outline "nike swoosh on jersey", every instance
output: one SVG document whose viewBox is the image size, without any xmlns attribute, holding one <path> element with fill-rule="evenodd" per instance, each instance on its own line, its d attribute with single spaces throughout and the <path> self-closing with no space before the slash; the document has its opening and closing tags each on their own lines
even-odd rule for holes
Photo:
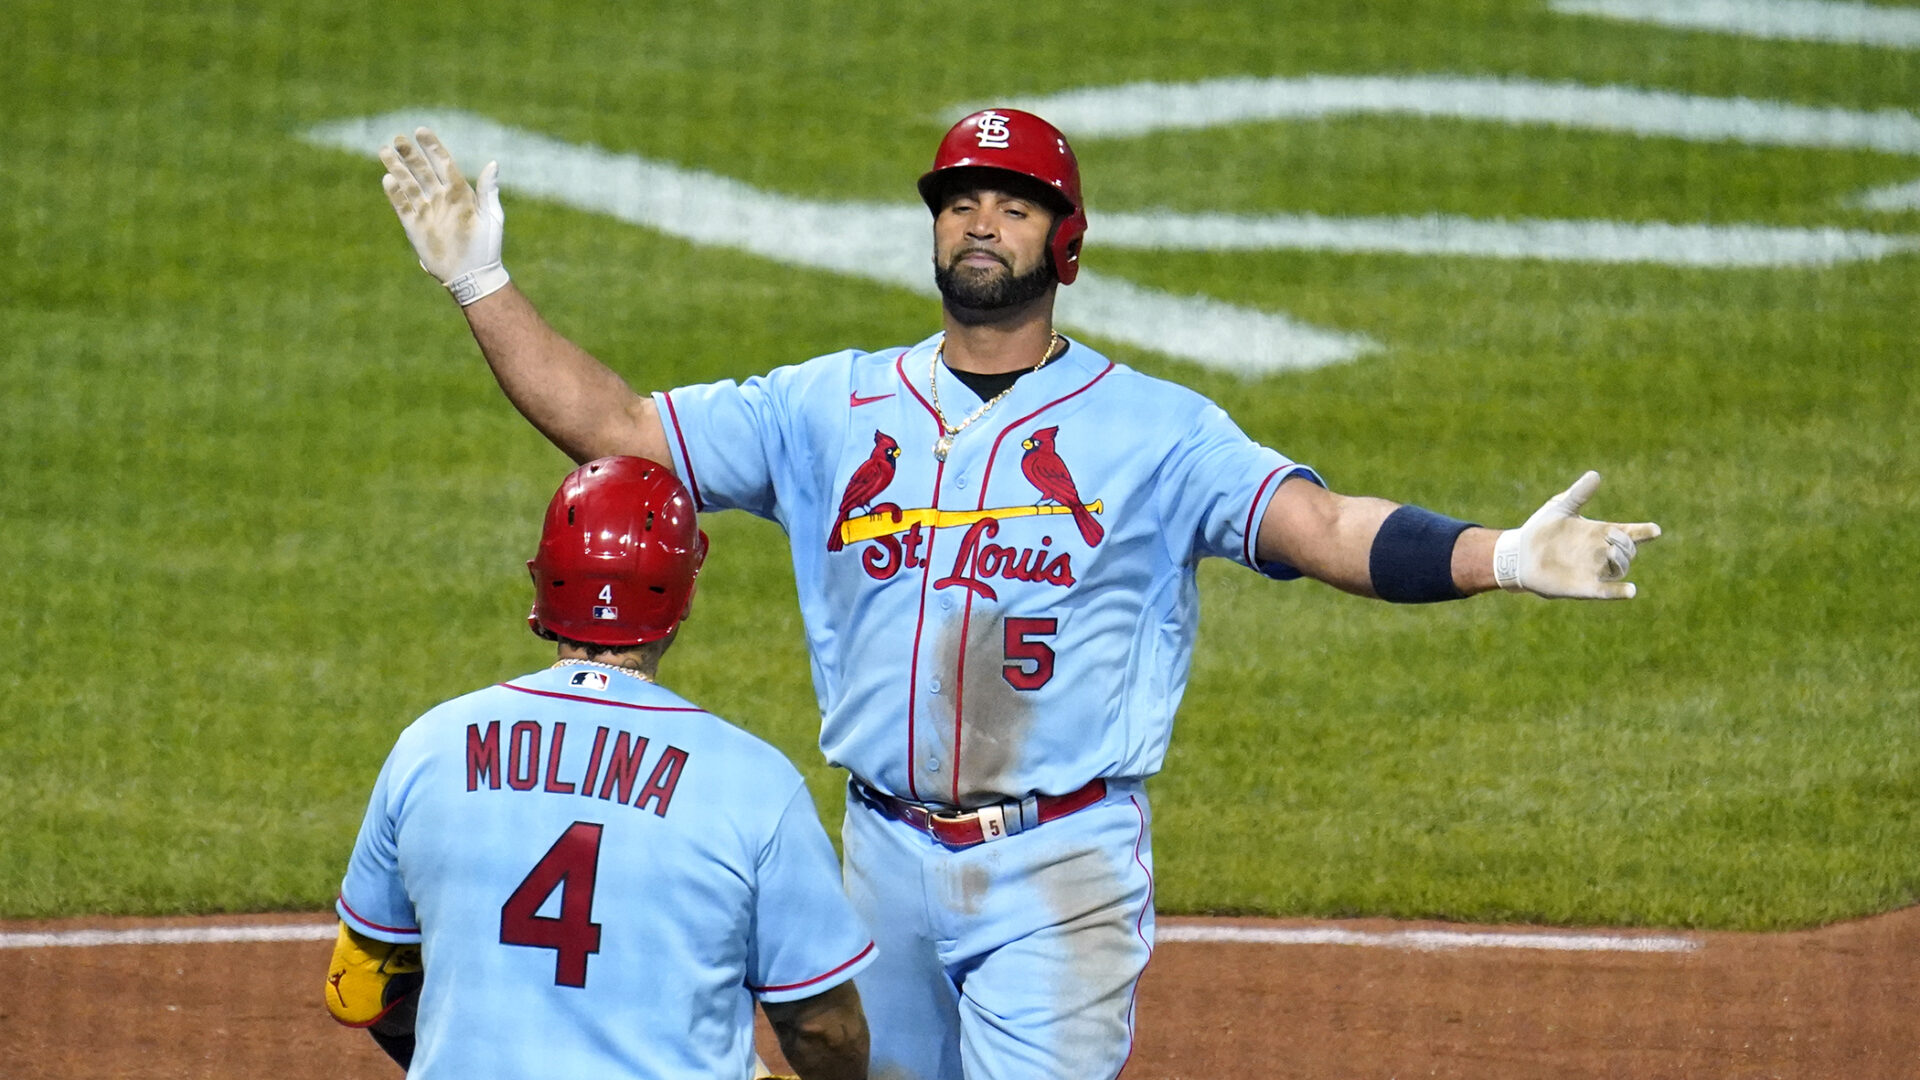
<svg viewBox="0 0 1920 1080">
<path fill-rule="evenodd" d="M 856 407 L 893 397 L 894 393 L 864 397 L 853 391 L 850 395 L 850 407 Z"/>
</svg>

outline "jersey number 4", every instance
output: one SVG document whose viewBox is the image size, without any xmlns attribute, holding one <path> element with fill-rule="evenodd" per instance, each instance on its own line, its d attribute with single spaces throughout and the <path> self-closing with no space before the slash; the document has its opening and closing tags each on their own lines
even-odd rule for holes
<svg viewBox="0 0 1920 1080">
<path fill-rule="evenodd" d="M 501 909 L 500 942 L 505 944 L 557 950 L 555 986 L 585 987 L 588 957 L 600 949 L 601 925 L 590 920 L 603 825 L 578 821 L 568 827 L 516 888 Z M 538 915 L 539 910 L 556 888 L 562 892 L 558 917 Z"/>
</svg>

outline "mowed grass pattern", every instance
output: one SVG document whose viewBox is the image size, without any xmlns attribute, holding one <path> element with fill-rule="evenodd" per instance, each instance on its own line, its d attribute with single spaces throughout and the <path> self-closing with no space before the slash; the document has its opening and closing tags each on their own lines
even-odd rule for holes
<svg viewBox="0 0 1920 1080">
<path fill-rule="evenodd" d="M 1552 16 L 1535 3 L 1114 5 L 524 4 L 499 14 L 448 4 L 27 3 L 10 6 L 0 74 L 0 640 L 0 916 L 316 908 L 331 897 L 375 772 L 399 727 L 436 701 L 540 665 L 548 654 L 521 624 L 539 509 L 568 464 L 503 402 L 445 295 L 418 271 L 379 192 L 374 163 L 301 143 L 312 124 L 414 105 L 464 108 L 528 129 L 673 162 L 805 197 L 913 201 L 912 186 L 954 103 L 1140 80 L 1312 74 L 1487 74 L 1870 109 L 1912 109 L 1920 62 L 1906 52 L 1738 39 Z M 1920 216 L 1848 209 L 1849 194 L 1920 176 L 1920 161 L 1885 154 L 1781 150 L 1374 116 L 1082 142 L 1093 218 L 1087 266 L 1174 293 L 1206 295 L 1373 336 L 1386 351 L 1351 365 L 1251 382 L 1095 341 L 1118 359 L 1213 395 L 1255 436 L 1321 469 L 1338 489 L 1406 499 L 1496 525 L 1513 524 L 1588 466 L 1607 473 L 1594 514 L 1661 521 L 1669 533 L 1637 565 L 1642 599 L 1605 607 L 1501 596 L 1423 609 L 1394 608 L 1211 566 L 1198 657 L 1166 771 L 1152 786 L 1162 909 L 1754 928 L 1812 924 L 1910 904 L 1920 886 L 1919 586 L 1905 568 L 1920 549 L 1920 455 L 1914 437 L 1916 257 L 1814 270 L 1713 271 L 1394 256 L 1102 251 L 1101 208 L 1581 218 L 1920 230 Z M 937 324 L 929 300 L 682 242 L 509 193 L 507 265 L 552 321 L 645 389 L 750 373 L 826 351 L 916 341 Z M 697 610 L 664 672 L 677 690 L 777 742 L 806 770 L 831 826 L 841 778 L 823 764 L 783 536 L 768 523 L 721 514 Z"/>
</svg>

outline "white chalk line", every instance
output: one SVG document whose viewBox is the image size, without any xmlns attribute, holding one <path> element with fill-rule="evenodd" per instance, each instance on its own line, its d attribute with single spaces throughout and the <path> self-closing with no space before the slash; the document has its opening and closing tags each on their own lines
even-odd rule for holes
<svg viewBox="0 0 1920 1080">
<path fill-rule="evenodd" d="M 813 201 L 765 192 L 731 179 L 546 138 L 467 113 L 398 113 L 314 129 L 315 142 L 361 152 L 383 144 L 395 133 L 429 125 L 471 160 L 500 159 L 503 185 L 700 243 L 739 249 L 779 261 L 860 276 L 932 295 L 927 216 L 921 206 Z M 1920 239 L 1849 230 L 1545 220 L 1490 221 L 1439 215 L 1415 217 L 1330 217 L 1302 214 L 1249 215 L 1165 212 L 1096 212 L 1092 241 L 1116 249 L 1239 251 L 1296 250 L 1723 267 L 1825 266 L 1920 249 Z M 1271 315 L 1201 299 L 1176 297 L 1090 272 L 1060 295 L 1062 317 L 1086 329 L 1183 358 L 1229 366 L 1313 367 L 1348 359 L 1371 346 L 1367 339 L 1290 325 L 1264 353 L 1259 342 L 1276 338 Z"/>
<path fill-rule="evenodd" d="M 1355 946 L 1428 952 L 1468 949 L 1510 949 L 1585 952 L 1677 953 L 1699 950 L 1699 940 L 1668 936 L 1627 936 L 1611 934 L 1521 934 L 1502 932 L 1420 930 L 1376 932 L 1326 928 L 1260 928 L 1180 925 L 1161 925 L 1156 932 L 1156 943 L 1229 943 L 1293 946 Z M 0 933 L 0 949 L 19 949 L 333 940 L 338 930 L 331 924 L 304 923 L 298 924 L 167 928 Z"/>
<path fill-rule="evenodd" d="M 1851 201 L 1851 205 L 1864 209 L 1893 212 L 1920 209 L 1920 181 L 1874 189 L 1858 195 Z"/>
<path fill-rule="evenodd" d="M 1902 109 L 1857 110 L 1735 97 L 1715 98 L 1613 85 L 1594 86 L 1515 79 L 1442 76 L 1316 76 L 1277 78 L 1242 76 L 1174 84 L 1147 82 L 1079 89 L 1013 101 L 1014 106 L 1044 115 L 1076 139 L 1135 137 L 1165 130 L 1195 130 L 1243 123 L 1353 115 L 1400 115 L 1530 125 L 1692 141 L 1835 150 L 1861 150 L 1920 157 L 1920 116 Z M 1909 185 L 1855 195 L 1850 206 L 1895 211 L 1920 207 L 1920 195 Z M 977 108 L 969 104 L 951 109 L 953 119 Z M 1627 243 L 1657 249 L 1658 245 L 1631 236 Z M 1920 23 L 1920 12 L 1892 12 Z"/>
<path fill-rule="evenodd" d="M 1875 259 L 1920 249 L 1920 238 L 1833 228 L 1788 228 L 1747 225 L 1722 226 L 1537 219 L 1482 220 L 1440 215 L 1392 217 L 1330 217 L 1304 214 L 1282 215 L 1192 214 L 1159 212 L 1098 214 L 1093 237 L 1103 246 L 1146 249 L 1251 250 L 1294 250 L 1644 264 L 1702 268 L 1821 266 Z"/>
<path fill-rule="evenodd" d="M 1163 925 L 1156 929 L 1156 942 L 1230 943 L 1297 946 L 1353 946 L 1427 952 L 1472 949 L 1510 949 L 1579 952 L 1679 953 L 1700 950 L 1702 943 L 1693 938 L 1669 936 L 1632 936 L 1613 934 L 1523 934 L 1507 932 L 1415 930 L 1379 932 L 1326 928 L 1269 928 Z"/>
<path fill-rule="evenodd" d="M 477 175 L 477 163 L 498 159 L 502 186 L 697 243 L 740 250 L 780 262 L 863 278 L 935 296 L 930 259 L 930 221 L 925 206 L 808 200 L 760 190 L 731 178 L 563 141 L 508 126 L 472 113 L 446 110 L 407 110 L 322 125 L 306 134 L 310 142 L 369 155 L 395 135 L 430 126 Z M 1365 335 L 1322 329 L 1280 314 L 1242 307 L 1204 297 L 1178 296 L 1085 270 L 1074 285 L 1062 291 L 1056 312 L 1062 326 L 1247 376 L 1342 363 L 1381 348 Z"/>
<path fill-rule="evenodd" d="M 0 933 L 0 949 L 154 945 L 331 940 L 337 936 L 337 926 L 332 924 L 301 923 L 270 925 L 150 928 L 117 930 L 89 929 L 64 931 Z"/>
<path fill-rule="evenodd" d="M 684 239 L 935 295 L 927 259 L 928 220 L 921 206 L 804 199 L 761 190 L 727 177 L 555 139 L 458 110 L 407 110 L 321 125 L 305 135 L 316 144 L 369 154 L 397 133 L 432 126 L 470 163 L 498 159 L 505 187 Z M 1651 264 L 1704 268 L 1827 266 L 1920 250 L 1920 238 L 1840 229 L 1597 221 L 1481 220 L 1448 216 L 1347 218 L 1300 214 L 1244 215 L 1156 211 L 1106 214 L 1096 211 L 1095 242 L 1121 249 L 1238 251 L 1286 250 Z M 1180 296 L 1090 271 L 1058 298 L 1062 326 L 1246 376 L 1309 369 L 1352 360 L 1382 347 L 1370 338 L 1202 296 Z M 1621 116 L 1647 116 L 1646 92 L 1481 80 L 1308 79 L 1223 81 L 1257 93 L 1213 120 L 1267 108 L 1305 86 L 1304 109 L 1442 102 L 1435 82 L 1451 85 L 1455 111 L 1505 117 L 1548 116 L 1601 124 L 1588 107 L 1605 98 Z M 1845 127 L 1828 110 L 1654 95 L 1720 117 L 1720 130 L 1792 140 L 1786 128 L 1813 126 L 1828 134 Z M 1066 113 L 1093 131 L 1111 130 L 1057 102 L 1073 98 L 1109 119 L 1158 110 L 1126 96 L 1156 98 L 1223 86 L 1219 80 L 1180 87 L 1137 86 L 1074 92 L 1037 107 Z M 1920 155 L 1920 119 L 1898 114 L 1851 114 L 1852 130 Z M 1206 102 L 1231 99 L 1207 89 Z M 1678 120 L 1666 127 L 1696 130 Z M 1745 113 L 1760 108 L 1764 123 Z M 1881 203 L 1909 197 L 1897 191 Z"/>
<path fill-rule="evenodd" d="M 1905 49 L 1920 47 L 1920 11 L 1855 2 L 1825 2 L 1821 0 L 1551 0 L 1551 9 L 1558 14 L 1586 15 L 1686 29 L 1712 31 L 1752 38 L 1865 45 Z"/>
<path fill-rule="evenodd" d="M 1393 114 L 1557 127 L 1704 142 L 1873 151 L 1920 156 L 1920 117 L 1902 109 L 1856 110 L 1733 97 L 1715 98 L 1615 85 L 1591 85 L 1498 78 L 1439 76 L 1320 76 L 1268 78 L 1246 76 L 1172 84 L 1147 82 L 1079 89 L 1004 103 L 1043 115 L 1075 139 L 1135 137 L 1163 130 L 1190 130 L 1253 122 L 1364 114 Z M 961 116 L 975 106 L 951 109 Z"/>
</svg>

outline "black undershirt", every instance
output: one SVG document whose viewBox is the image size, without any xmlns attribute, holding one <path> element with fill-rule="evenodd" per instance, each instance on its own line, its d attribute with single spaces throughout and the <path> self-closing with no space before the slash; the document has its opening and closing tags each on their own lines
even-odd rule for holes
<svg viewBox="0 0 1920 1080">
<path fill-rule="evenodd" d="M 987 374 L 947 369 L 962 383 L 984 402 L 996 396 L 1010 387 L 1021 377 L 1037 369 L 1048 361 L 1043 361 L 1026 368 L 1009 372 Z"/>
<path fill-rule="evenodd" d="M 962 371 L 949 368 L 951 373 L 983 401 L 989 400 L 1011 386 L 1022 376 L 1038 368 L 1038 364 L 1025 369 L 1009 372 L 988 374 Z"/>
</svg>

